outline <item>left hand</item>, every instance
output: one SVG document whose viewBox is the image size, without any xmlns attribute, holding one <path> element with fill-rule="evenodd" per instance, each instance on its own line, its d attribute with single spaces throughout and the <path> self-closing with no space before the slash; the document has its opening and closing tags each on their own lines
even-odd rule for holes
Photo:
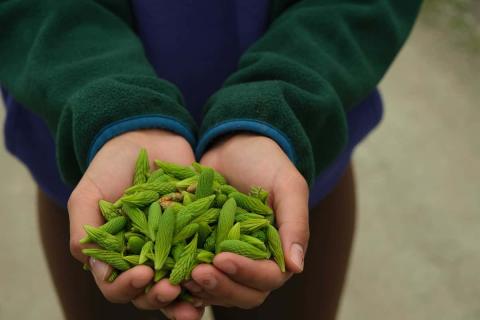
<svg viewBox="0 0 480 320">
<path fill-rule="evenodd" d="M 216 256 L 212 265 L 202 264 L 195 268 L 192 274 L 192 280 L 185 285 L 192 293 L 206 305 L 234 306 L 246 309 L 252 308 L 262 304 L 271 291 L 280 287 L 291 277 L 292 273 L 300 273 L 303 269 L 303 262 L 309 237 L 308 214 L 308 184 L 276 142 L 266 137 L 252 134 L 242 133 L 227 137 L 212 147 L 201 159 L 202 164 L 213 167 L 224 175 L 228 179 L 229 183 L 241 191 L 246 192 L 254 185 L 260 186 L 270 192 L 270 205 L 274 208 L 276 223 L 279 229 L 286 262 L 287 272 L 283 274 L 273 260 L 259 260 L 255 261 L 232 253 L 222 253 Z"/>
</svg>

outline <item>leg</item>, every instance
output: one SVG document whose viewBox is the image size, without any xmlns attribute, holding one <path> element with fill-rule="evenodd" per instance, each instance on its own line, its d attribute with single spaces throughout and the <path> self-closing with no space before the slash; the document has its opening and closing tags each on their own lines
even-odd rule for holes
<svg viewBox="0 0 480 320">
<path fill-rule="evenodd" d="M 303 274 L 294 277 L 282 288 L 274 292 L 261 307 L 247 311 L 236 309 L 215 307 L 214 312 L 217 320 L 256 319 L 314 319 L 331 320 L 335 319 L 339 304 L 347 270 L 353 237 L 355 220 L 355 192 L 352 166 L 350 166 L 335 189 L 316 207 L 311 210 L 310 217 L 310 224 L 311 236 Z"/>
<path fill-rule="evenodd" d="M 39 190 L 37 198 L 39 223 L 42 244 L 46 255 L 48 264 L 57 294 L 60 300 L 65 318 L 69 320 L 98 319 L 106 320 L 111 319 L 119 320 L 124 319 L 140 319 L 144 320 L 165 319 L 159 312 L 142 312 L 138 310 L 131 304 L 121 305 L 109 303 L 101 294 L 89 273 L 82 270 L 80 263 L 72 258 L 69 251 L 69 241 L 68 214 L 66 210 L 58 206 L 41 191 Z"/>
</svg>

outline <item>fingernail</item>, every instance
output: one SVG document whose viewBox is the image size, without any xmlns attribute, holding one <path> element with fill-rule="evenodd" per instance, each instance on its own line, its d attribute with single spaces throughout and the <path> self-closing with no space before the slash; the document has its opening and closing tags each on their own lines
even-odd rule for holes
<svg viewBox="0 0 480 320">
<path fill-rule="evenodd" d="M 91 270 L 94 276 L 97 281 L 104 281 L 107 279 L 109 270 L 109 266 L 101 261 L 91 257 L 89 261 Z"/>
<path fill-rule="evenodd" d="M 165 298 L 160 295 L 157 295 L 156 298 L 160 303 L 166 303 L 168 302 Z"/>
<path fill-rule="evenodd" d="M 221 268 L 224 272 L 228 274 L 233 275 L 236 273 L 237 269 L 233 262 L 229 261 L 225 261 L 222 266 Z"/>
<path fill-rule="evenodd" d="M 298 267 L 300 271 L 303 271 L 304 263 L 304 253 L 303 248 L 300 244 L 296 243 L 293 243 L 290 250 L 291 257 L 294 264 Z"/>
<path fill-rule="evenodd" d="M 214 289 L 215 288 L 217 284 L 217 280 L 211 275 L 208 275 L 201 281 L 201 285 L 206 288 L 210 290 Z"/>
<path fill-rule="evenodd" d="M 190 292 L 194 293 L 198 293 L 202 291 L 202 288 L 197 284 L 193 281 L 190 281 L 184 284 L 185 288 L 187 288 Z"/>
</svg>

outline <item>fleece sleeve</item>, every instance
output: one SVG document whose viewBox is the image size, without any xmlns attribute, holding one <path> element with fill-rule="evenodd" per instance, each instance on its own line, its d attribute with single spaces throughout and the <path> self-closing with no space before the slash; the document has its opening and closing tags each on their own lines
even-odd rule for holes
<svg viewBox="0 0 480 320">
<path fill-rule="evenodd" d="M 181 94 L 175 86 L 157 77 L 146 57 L 141 43 L 131 26 L 129 1 L 55 0 L 12 0 L 0 2 L 0 84 L 18 101 L 44 119 L 55 138 L 58 162 L 63 179 L 70 184 L 77 183 L 88 164 L 89 160 L 108 139 L 127 131 L 144 128 L 164 128 L 181 134 L 193 145 L 195 137 L 195 124 L 183 105 Z"/>
<path fill-rule="evenodd" d="M 271 137 L 281 146 L 309 183 L 330 164 L 346 145 L 348 134 L 345 113 L 374 90 L 404 43 L 413 25 L 420 5 L 420 1 L 408 0 L 303 0 L 292 4 L 292 1 L 272 1 L 272 22 L 266 32 L 240 59 L 238 70 L 228 78 L 221 89 L 209 99 L 206 106 L 197 149 L 197 157 L 201 155 L 218 136 L 235 131 L 250 131 Z"/>
</svg>

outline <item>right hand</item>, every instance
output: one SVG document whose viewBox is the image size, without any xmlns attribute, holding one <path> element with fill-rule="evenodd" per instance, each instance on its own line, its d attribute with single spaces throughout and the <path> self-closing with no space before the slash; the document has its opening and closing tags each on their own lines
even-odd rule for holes
<svg viewBox="0 0 480 320">
<path fill-rule="evenodd" d="M 106 281 L 111 269 L 107 264 L 94 259 L 88 259 L 80 250 L 93 245 L 80 245 L 79 240 L 86 235 L 83 226 L 87 224 L 99 227 L 104 222 L 98 207 L 98 200 L 103 199 L 113 202 L 122 196 L 124 190 L 131 185 L 136 159 L 141 148 L 145 148 L 148 152 L 150 160 L 157 159 L 186 165 L 194 162 L 194 155 L 189 143 L 182 137 L 166 130 L 139 130 L 123 134 L 112 139 L 103 146 L 96 155 L 73 192 L 68 202 L 68 208 L 70 223 L 70 249 L 73 256 L 82 263 L 89 263 L 97 285 L 107 300 L 114 303 L 127 303 L 132 301 L 134 305 L 140 309 L 152 310 L 159 309 L 168 317 L 180 320 L 200 319 L 204 311 L 203 307 L 195 308 L 191 303 L 181 302 L 173 302 L 181 292 L 180 286 L 171 285 L 167 278 L 155 284 L 147 294 L 143 293 L 146 285 L 150 283 L 154 275 L 152 269 L 146 266 L 137 266 L 123 273 L 112 283 Z"/>
</svg>

